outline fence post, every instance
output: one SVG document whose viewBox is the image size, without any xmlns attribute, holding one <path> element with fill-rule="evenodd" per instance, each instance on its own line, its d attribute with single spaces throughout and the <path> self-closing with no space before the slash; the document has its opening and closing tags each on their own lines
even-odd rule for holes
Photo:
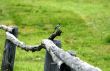
<svg viewBox="0 0 110 71">
<path fill-rule="evenodd" d="M 54 63 L 51 56 L 47 50 L 46 53 L 45 60 L 44 71 L 59 71 L 59 69 L 56 63 Z M 61 42 L 57 40 L 53 40 L 53 41 L 57 46 L 61 48 Z"/>
<path fill-rule="evenodd" d="M 2 60 L 1 70 L 4 71 L 13 71 L 14 62 L 16 50 L 16 45 L 15 45 L 7 39 L 6 39 L 5 43 L 5 47 Z M 13 34 L 16 38 L 18 34 L 18 28 L 16 27 L 11 27 L 14 28 L 11 30 L 13 31 L 9 33 Z"/>
</svg>

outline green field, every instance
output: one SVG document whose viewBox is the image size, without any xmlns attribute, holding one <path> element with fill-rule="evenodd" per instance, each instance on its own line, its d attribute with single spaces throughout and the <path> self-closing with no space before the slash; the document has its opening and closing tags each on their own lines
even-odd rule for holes
<svg viewBox="0 0 110 71">
<path fill-rule="evenodd" d="M 19 30 L 19 34 L 18 38 L 22 41 L 23 41 L 27 44 L 33 45 L 40 44 L 41 40 L 47 38 L 48 38 L 51 33 L 53 32 L 55 25 L 59 24 L 59 22 L 62 26 L 61 28 L 63 32 L 61 36 L 56 38 L 62 41 L 62 48 L 65 50 L 73 50 L 77 52 L 77 56 L 81 58 L 83 60 L 95 66 L 99 67 L 104 71 L 110 71 L 110 0 L 0 0 L 0 24 L 10 25 L 14 25 L 18 26 Z M 17 47 L 16 56 L 14 70 L 15 71 L 43 71 L 44 67 L 45 51 L 43 48 L 40 52 L 27 52 L 18 48 Z M 2 57 L 5 39 L 5 32 L 1 30 L 0 31 L 0 67 L 1 65 Z"/>
</svg>

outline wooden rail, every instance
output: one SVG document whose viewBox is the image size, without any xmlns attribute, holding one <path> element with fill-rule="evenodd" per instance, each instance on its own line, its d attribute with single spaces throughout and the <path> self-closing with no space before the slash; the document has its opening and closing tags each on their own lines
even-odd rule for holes
<svg viewBox="0 0 110 71">
<path fill-rule="evenodd" d="M 39 45 L 27 45 L 23 42 L 18 39 L 17 40 L 18 29 L 15 27 L 8 27 L 4 25 L 0 25 L 0 29 L 2 29 L 6 31 L 6 39 L 5 48 L 2 61 L 2 65 L 1 67 L 2 71 L 13 71 L 14 62 L 15 54 L 16 46 L 17 46 L 26 51 L 33 51 L 31 52 L 39 51 L 43 48 L 46 49 L 46 55 L 45 60 L 44 71 L 100 71 L 102 70 L 89 64 L 88 63 L 81 60 L 79 59 L 81 58 L 76 57 L 76 55 L 65 51 L 62 49 L 61 48 L 61 42 L 57 40 L 55 40 L 53 39 L 57 36 L 60 36 L 62 31 L 59 29 L 55 30 L 50 36 L 48 39 L 46 39 L 42 40 L 41 44 Z"/>
<path fill-rule="evenodd" d="M 81 60 L 77 57 L 71 55 L 67 52 L 66 52 L 62 49 L 61 49 L 53 43 L 53 41 L 46 39 L 45 38 L 42 42 L 42 44 L 44 44 L 47 50 L 51 55 L 53 59 L 57 64 L 57 65 L 61 64 L 60 65 L 63 63 L 64 63 L 70 67 L 71 68 L 75 70 L 76 71 L 102 71 L 100 69 L 89 64 L 88 63 Z"/>
</svg>

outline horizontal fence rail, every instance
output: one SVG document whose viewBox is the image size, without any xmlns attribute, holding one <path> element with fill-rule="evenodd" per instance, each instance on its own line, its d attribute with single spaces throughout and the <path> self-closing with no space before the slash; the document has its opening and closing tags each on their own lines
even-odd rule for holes
<svg viewBox="0 0 110 71">
<path fill-rule="evenodd" d="M 47 50 L 51 55 L 53 58 L 53 59 L 58 65 L 62 63 L 63 62 L 64 63 L 73 69 L 77 71 L 102 71 L 100 69 L 89 64 L 79 59 L 78 57 L 72 56 L 67 52 L 66 52 L 62 49 L 61 49 L 57 46 L 50 40 L 46 39 L 45 38 L 42 42 L 42 44 L 44 44 Z M 55 58 L 55 59 L 54 60 L 54 58 Z"/>
<path fill-rule="evenodd" d="M 27 45 L 23 42 L 18 39 L 17 40 L 18 29 L 14 27 L 8 27 L 4 25 L 0 25 L 0 29 L 5 30 L 6 32 L 6 41 L 5 48 L 2 61 L 2 65 L 1 67 L 2 71 L 13 71 L 14 61 L 16 49 L 16 45 L 17 46 L 22 49 L 26 51 L 33 51 L 31 52 L 39 51 L 43 48 L 46 49 L 46 55 L 45 60 L 44 71 L 101 71 L 101 69 L 99 69 L 99 68 L 89 64 L 88 63 L 81 60 L 80 58 L 76 57 L 76 55 L 73 51 L 73 53 L 65 51 L 61 48 L 61 42 L 59 40 L 55 40 L 53 39 L 57 36 L 60 36 L 62 32 L 59 28 L 59 24 L 55 29 L 55 31 L 50 35 L 48 39 L 43 39 L 40 45 Z"/>
<path fill-rule="evenodd" d="M 39 51 L 40 51 L 41 48 L 42 50 L 42 46 L 41 45 L 37 45 L 31 46 L 33 45 L 27 45 L 23 42 L 19 40 L 12 34 L 8 32 L 6 32 L 6 38 L 12 42 L 17 46 L 21 48 L 22 49 L 26 50 L 27 51 L 36 51 L 34 50 Z"/>
</svg>

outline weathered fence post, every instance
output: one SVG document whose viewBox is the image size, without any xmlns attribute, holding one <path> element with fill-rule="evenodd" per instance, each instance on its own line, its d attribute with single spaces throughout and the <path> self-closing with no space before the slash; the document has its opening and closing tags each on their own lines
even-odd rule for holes
<svg viewBox="0 0 110 71">
<path fill-rule="evenodd" d="M 1 68 L 2 71 L 13 71 L 14 62 L 16 49 L 16 45 L 12 43 L 12 42 L 7 39 L 6 39 L 5 43 L 5 47 L 3 55 L 2 63 Z M 11 32 L 10 33 L 14 35 L 16 38 L 18 34 L 18 28 L 16 27 L 11 27 L 13 28 Z"/>
<path fill-rule="evenodd" d="M 53 61 L 51 56 L 47 50 L 46 51 L 45 62 L 44 71 L 59 71 L 59 69 L 56 63 L 53 62 L 55 61 Z M 53 41 L 57 46 L 61 48 L 61 42 L 57 40 L 53 40 Z"/>
<path fill-rule="evenodd" d="M 76 71 L 72 69 L 64 63 L 62 64 L 61 65 L 59 69 L 56 63 L 54 63 L 54 62 L 51 55 L 50 54 L 46 49 L 46 51 L 45 64 L 44 71 Z M 53 40 L 53 41 L 57 46 L 61 48 L 61 42 L 57 40 Z"/>
</svg>

